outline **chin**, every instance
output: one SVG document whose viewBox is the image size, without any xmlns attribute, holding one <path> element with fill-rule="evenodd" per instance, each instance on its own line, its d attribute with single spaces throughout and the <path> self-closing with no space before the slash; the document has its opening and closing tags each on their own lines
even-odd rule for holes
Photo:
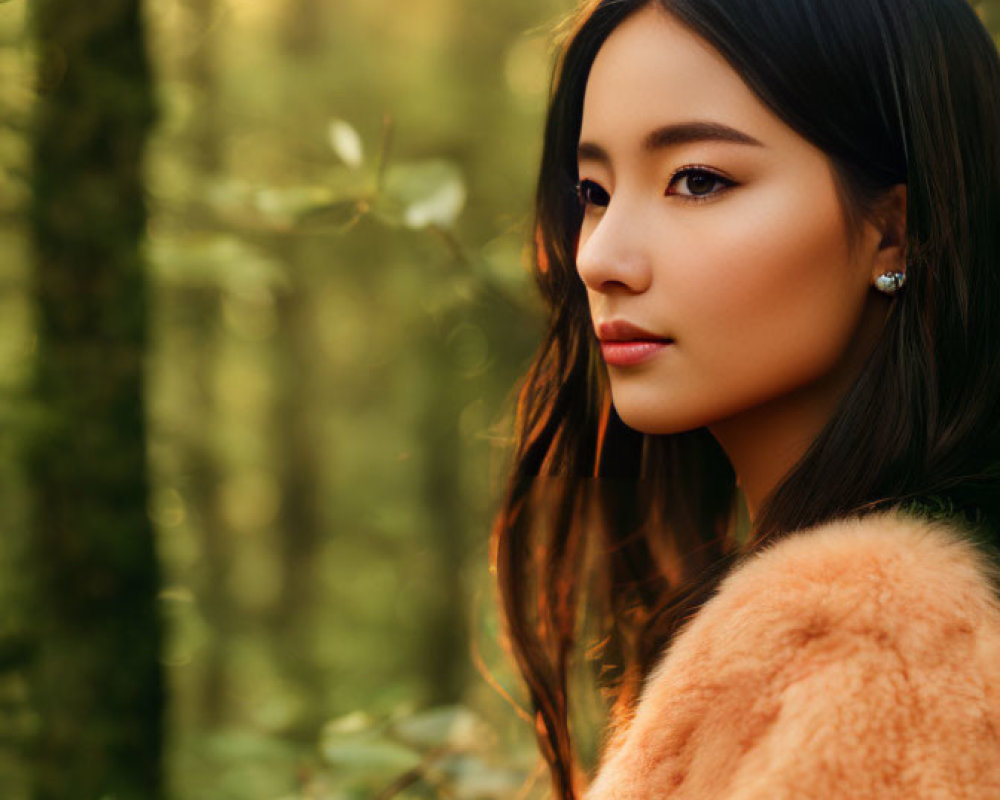
<svg viewBox="0 0 1000 800">
<path fill-rule="evenodd" d="M 685 413 L 681 408 L 623 402 L 613 400 L 615 411 L 626 426 L 640 433 L 655 435 L 680 434 L 706 426 L 707 422 L 702 415 Z"/>
</svg>

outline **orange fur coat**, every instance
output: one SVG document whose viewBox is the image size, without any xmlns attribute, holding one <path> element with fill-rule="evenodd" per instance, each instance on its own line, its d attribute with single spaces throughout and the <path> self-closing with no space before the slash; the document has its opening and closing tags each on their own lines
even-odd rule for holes
<svg viewBox="0 0 1000 800">
<path fill-rule="evenodd" d="M 615 736 L 585 797 L 591 800 L 1000 800 L 1000 609 L 995 568 L 958 528 L 891 513 L 826 525 L 785 538 L 738 566 L 680 633 L 646 683 L 631 724 Z"/>
</svg>

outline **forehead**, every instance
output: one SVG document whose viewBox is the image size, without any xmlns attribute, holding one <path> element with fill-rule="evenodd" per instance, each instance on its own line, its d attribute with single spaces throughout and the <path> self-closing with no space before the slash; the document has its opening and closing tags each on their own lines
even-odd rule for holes
<svg viewBox="0 0 1000 800">
<path fill-rule="evenodd" d="M 739 75 L 717 51 L 653 2 L 630 16 L 613 31 L 598 52 L 588 78 L 584 102 L 581 138 L 602 141 L 617 139 L 628 134 L 641 135 L 651 128 L 672 122 L 700 119 L 740 126 L 760 138 L 784 126 L 743 82 Z"/>
</svg>

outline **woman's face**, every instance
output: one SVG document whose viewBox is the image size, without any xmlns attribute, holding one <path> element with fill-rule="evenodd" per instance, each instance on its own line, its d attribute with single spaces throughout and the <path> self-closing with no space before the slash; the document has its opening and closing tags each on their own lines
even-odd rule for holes
<svg viewBox="0 0 1000 800">
<path fill-rule="evenodd" d="M 867 223 L 852 253 L 831 165 L 826 155 L 791 129 L 764 106 L 718 53 L 653 3 L 624 20 L 600 49 L 587 82 L 579 147 L 579 177 L 586 206 L 577 253 L 577 270 L 586 287 L 592 318 L 608 368 L 615 408 L 627 425 L 650 434 L 678 432 L 730 420 L 750 410 L 780 402 L 794 415 L 797 403 L 828 405 L 855 377 L 884 317 L 885 301 L 870 288 L 882 265 L 881 231 Z"/>
</svg>

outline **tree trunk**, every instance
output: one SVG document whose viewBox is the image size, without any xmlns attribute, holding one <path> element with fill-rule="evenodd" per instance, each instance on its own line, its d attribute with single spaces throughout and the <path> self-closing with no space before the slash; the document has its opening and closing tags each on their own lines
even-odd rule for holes
<svg viewBox="0 0 1000 800">
<path fill-rule="evenodd" d="M 276 383 L 273 432 L 281 502 L 278 520 L 281 591 L 270 620 L 278 646 L 279 667 L 284 678 L 304 697 L 322 697 L 325 675 L 317 663 L 315 646 L 320 637 L 317 603 L 320 582 L 319 559 L 325 533 L 321 502 L 321 459 L 328 464 L 335 455 L 319 445 L 320 426 L 317 412 L 316 383 L 316 350 L 318 334 L 315 328 L 314 280 L 309 266 L 327 259 L 325 242 L 301 233 L 281 240 L 272 250 L 287 263 L 287 283 L 276 292 L 277 326 L 273 345 L 275 356 L 274 379 Z M 323 6 L 318 0 L 292 0 L 285 5 L 278 34 L 290 66 L 289 97 L 295 97 L 295 76 L 301 71 L 315 69 L 324 47 Z M 297 731 L 308 732 L 323 722 L 324 707 L 314 702 L 296 722 Z"/>
<path fill-rule="evenodd" d="M 464 492 L 461 478 L 463 449 L 458 423 L 463 404 L 464 388 L 455 368 L 447 341 L 432 320 L 427 320 L 428 330 L 422 349 L 423 367 L 434 379 L 435 391 L 430 391 L 422 398 L 420 443 L 422 452 L 422 497 L 429 522 L 428 534 L 434 561 L 434 586 L 425 596 L 424 618 L 426 627 L 418 662 L 430 705 L 440 705 L 461 702 L 468 678 L 469 654 L 469 598 L 463 575 L 468 532 Z"/>
<path fill-rule="evenodd" d="M 228 525 L 221 512 L 219 494 L 223 476 L 214 446 L 213 426 L 217 424 L 217 406 L 213 387 L 218 358 L 220 292 L 217 286 L 190 286 L 175 292 L 175 298 L 190 314 L 186 334 L 191 343 L 190 372 L 192 386 L 187 411 L 194 423 L 191 437 L 183 442 L 183 457 L 188 476 L 186 493 L 202 544 L 202 576 L 198 586 L 199 605 L 211 628 L 202 656 L 204 676 L 199 691 L 198 712 L 204 730 L 219 729 L 229 720 L 229 667 L 227 655 L 232 636 L 236 614 L 229 590 L 229 577 L 232 561 L 232 545 Z"/>
<path fill-rule="evenodd" d="M 39 97 L 34 127 L 31 223 L 35 260 L 32 288 L 37 309 L 37 348 L 33 390 L 39 423 L 26 448 L 33 517 L 29 564 L 36 591 L 32 611 L 39 648 L 33 671 L 33 701 L 39 713 L 34 796 L 50 800 L 74 797 L 154 800 L 162 796 L 161 754 L 164 693 L 160 664 L 161 624 L 156 605 L 158 574 L 152 529 L 148 516 L 143 387 L 143 362 L 146 339 L 146 281 L 139 243 L 147 220 L 140 165 L 154 112 L 139 0 L 37 0 L 32 25 L 39 49 Z"/>
<path fill-rule="evenodd" d="M 309 250 L 300 245 L 288 248 L 297 259 L 290 265 L 288 286 L 277 294 L 276 376 L 278 383 L 275 412 L 276 454 L 282 498 L 279 521 L 281 532 L 279 556 L 282 570 L 282 587 L 274 618 L 279 631 L 294 633 L 302 627 L 302 643 L 309 642 L 318 579 L 317 558 L 323 539 L 323 523 L 320 512 L 320 489 L 317 438 L 320 431 L 313 408 L 315 388 L 312 374 L 318 335 L 312 323 L 314 310 L 309 298 L 309 287 L 302 274 Z M 301 662 L 305 652 L 289 652 L 292 663 Z"/>
<path fill-rule="evenodd" d="M 199 603 L 213 631 L 205 645 L 204 674 L 198 707 L 205 730 L 217 729 L 227 722 L 229 673 L 227 654 L 236 615 L 228 587 L 231 559 L 229 531 L 219 506 L 219 490 L 224 477 L 215 448 L 213 431 L 218 422 L 214 384 L 217 367 L 221 321 L 221 289 L 216 285 L 198 283 L 180 288 L 171 299 L 185 309 L 185 332 L 191 342 L 191 405 L 188 411 L 193 422 L 191 438 L 184 442 L 184 459 L 189 475 L 188 495 L 203 548 L 203 578 L 198 588 Z M 220 97 L 215 59 L 216 0 L 182 0 L 181 4 L 196 42 L 187 50 L 180 72 L 193 91 L 196 104 L 186 131 L 184 154 L 208 190 L 208 180 L 217 177 L 224 167 L 219 115 Z M 186 222 L 193 231 L 204 225 L 202 208 L 188 209 Z"/>
</svg>

